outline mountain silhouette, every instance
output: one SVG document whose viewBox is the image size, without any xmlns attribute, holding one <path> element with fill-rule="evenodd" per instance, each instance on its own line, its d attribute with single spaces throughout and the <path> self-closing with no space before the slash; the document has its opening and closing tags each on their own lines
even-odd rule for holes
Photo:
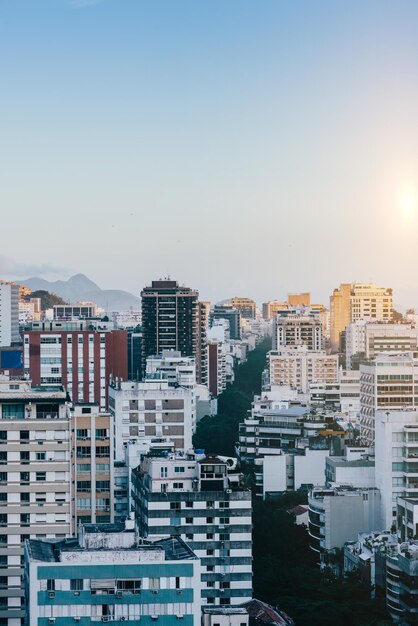
<svg viewBox="0 0 418 626">
<path fill-rule="evenodd" d="M 117 311 L 126 311 L 131 307 L 136 310 L 140 309 L 141 302 L 139 298 L 128 292 L 120 290 L 104 290 L 82 273 L 73 276 L 66 281 L 60 280 L 53 282 L 48 281 L 41 278 L 33 277 L 20 282 L 33 290 L 45 290 L 56 294 L 69 303 L 74 303 L 80 301 L 91 301 L 96 303 L 108 312 Z"/>
</svg>

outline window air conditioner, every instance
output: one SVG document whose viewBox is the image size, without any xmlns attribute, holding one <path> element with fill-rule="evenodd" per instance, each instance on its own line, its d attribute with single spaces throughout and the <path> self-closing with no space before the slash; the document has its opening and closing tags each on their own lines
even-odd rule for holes
<svg viewBox="0 0 418 626">
<path fill-rule="evenodd" d="M 48 593 L 48 597 L 50 598 L 54 598 L 55 596 L 55 591 L 51 591 Z M 54 620 L 55 622 L 55 619 Z"/>
</svg>

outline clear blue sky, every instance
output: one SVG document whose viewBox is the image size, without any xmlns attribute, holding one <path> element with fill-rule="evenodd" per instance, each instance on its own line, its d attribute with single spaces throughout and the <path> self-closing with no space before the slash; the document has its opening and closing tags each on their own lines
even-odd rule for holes
<svg viewBox="0 0 418 626">
<path fill-rule="evenodd" d="M 200 290 L 202 298 L 216 300 L 236 294 L 254 296 L 258 301 L 284 297 L 288 291 L 311 290 L 315 300 L 326 301 L 332 289 L 341 282 L 374 280 L 380 285 L 394 287 L 396 302 L 418 305 L 415 269 L 418 265 L 417 218 L 414 193 L 418 183 L 418 1 L 173 0 L 0 0 L 0 275 L 17 278 L 34 274 L 64 278 L 81 271 L 106 288 L 126 288 L 137 294 L 145 283 L 166 274 Z M 401 203 L 408 192 L 408 211 Z"/>
</svg>

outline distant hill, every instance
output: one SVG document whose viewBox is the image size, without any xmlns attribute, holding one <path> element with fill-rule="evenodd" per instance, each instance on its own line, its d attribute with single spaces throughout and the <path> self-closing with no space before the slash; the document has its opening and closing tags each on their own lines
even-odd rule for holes
<svg viewBox="0 0 418 626">
<path fill-rule="evenodd" d="M 48 291 L 42 290 L 35 290 L 37 291 L 32 290 L 31 298 L 41 298 L 41 309 L 44 310 L 48 309 L 53 308 L 54 305 L 61 305 L 66 303 L 62 298 L 53 293 L 49 293 Z"/>
<path fill-rule="evenodd" d="M 136 310 L 140 309 L 141 302 L 139 298 L 128 292 L 120 290 L 102 290 L 98 285 L 82 274 L 76 274 L 66 281 L 61 280 L 52 282 L 39 278 L 30 278 L 20 282 L 34 291 L 43 290 L 57 295 L 70 304 L 80 301 L 93 301 L 108 312 L 117 311 L 124 311 L 132 307 Z"/>
</svg>

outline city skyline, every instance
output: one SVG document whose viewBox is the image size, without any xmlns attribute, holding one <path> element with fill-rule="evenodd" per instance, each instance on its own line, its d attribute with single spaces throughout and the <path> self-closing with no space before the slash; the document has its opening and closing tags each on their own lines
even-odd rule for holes
<svg viewBox="0 0 418 626">
<path fill-rule="evenodd" d="M 405 306 L 418 305 L 409 268 L 418 260 L 415 248 L 418 129 L 415 122 L 418 88 L 411 78 L 417 73 L 417 5 L 413 2 L 322 3 L 254 2 L 168 3 L 114 2 L 23 0 L 18 3 L 3 3 L 0 10 L 1 91 L 2 143 L 0 201 L 7 222 L 0 258 L 0 275 L 18 279 L 35 275 L 65 279 L 80 271 L 105 288 L 122 288 L 137 294 L 151 279 L 169 275 L 199 290 L 202 298 L 214 301 L 239 293 L 260 301 L 310 289 L 316 300 L 326 302 L 333 288 L 344 282 L 370 281 L 395 288 L 395 300 Z M 23 224 L 17 245 L 10 219 L 15 215 Z"/>
</svg>

